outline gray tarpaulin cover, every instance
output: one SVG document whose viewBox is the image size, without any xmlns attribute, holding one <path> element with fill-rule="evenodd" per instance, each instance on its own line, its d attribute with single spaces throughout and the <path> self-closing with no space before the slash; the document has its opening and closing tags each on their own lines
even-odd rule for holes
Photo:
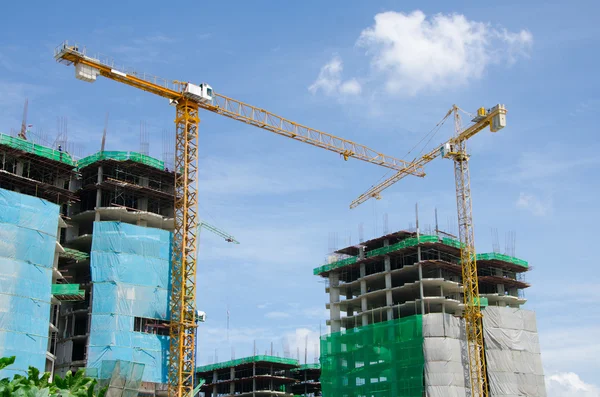
<svg viewBox="0 0 600 397">
<path fill-rule="evenodd" d="M 484 341 L 486 349 L 486 362 L 491 396 L 512 397 L 522 396 L 533 397 L 546 397 L 538 336 L 534 312 L 515 308 L 490 306 L 483 310 Z M 448 314 L 435 313 L 423 315 L 423 324 L 426 396 L 431 397 L 461 397 L 470 395 L 470 388 L 468 368 L 468 353 L 466 343 L 464 320 Z"/>
<path fill-rule="evenodd" d="M 486 351 L 487 370 L 489 378 L 491 396 L 513 397 L 514 396 L 545 397 L 546 393 L 535 316 L 534 312 L 516 308 L 490 306 L 485 309 L 483 315 L 484 336 Z"/>
<path fill-rule="evenodd" d="M 465 386 L 469 387 L 468 376 L 468 364 L 464 328 L 464 321 L 449 314 L 434 313 L 423 316 L 423 326 L 425 366 L 425 376 L 426 392 L 428 397 L 463 397 L 467 395 L 467 390 Z"/>
</svg>

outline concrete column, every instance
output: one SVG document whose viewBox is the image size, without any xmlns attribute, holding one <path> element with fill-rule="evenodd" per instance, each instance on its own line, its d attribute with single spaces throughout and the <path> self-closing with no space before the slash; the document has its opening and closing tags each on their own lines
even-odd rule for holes
<svg viewBox="0 0 600 397">
<path fill-rule="evenodd" d="M 505 286 L 502 284 L 498 284 L 496 285 L 497 289 L 497 293 L 501 296 L 504 296 L 505 294 Z M 494 275 L 501 277 L 503 276 L 502 269 L 494 269 Z M 506 303 L 504 302 L 499 302 L 499 306 L 506 306 Z"/>
<path fill-rule="evenodd" d="M 142 198 L 138 198 L 137 203 L 137 209 L 141 211 L 147 211 L 148 209 L 148 200 L 147 196 Z M 137 225 L 146 227 L 147 225 L 147 220 L 138 219 L 136 223 Z M 142 179 L 144 178 L 139 178 Z"/>
<path fill-rule="evenodd" d="M 363 326 L 368 325 L 368 315 L 369 314 L 365 313 L 368 309 L 367 297 L 362 297 L 361 300 L 361 310 L 363 313 L 361 317 L 362 323 Z"/>
<path fill-rule="evenodd" d="M 65 187 L 64 186 L 66 181 L 66 179 L 62 177 L 57 177 L 54 182 L 54 186 L 61 188 L 61 189 Z"/>
<path fill-rule="evenodd" d="M 148 209 L 148 200 L 147 196 L 142 198 L 138 198 L 137 203 L 137 208 L 141 211 L 147 211 Z M 146 187 L 149 186 L 149 178 L 144 176 L 143 176 L 139 178 L 139 184 Z M 147 226 L 147 221 L 145 220 L 139 220 L 138 219 L 137 224 L 141 226 Z"/>
<path fill-rule="evenodd" d="M 385 276 L 386 300 L 386 306 L 388 307 L 386 311 L 387 313 L 387 319 L 388 321 L 393 319 L 393 307 L 392 309 L 393 303 L 392 288 L 391 265 L 391 261 L 390 257 L 386 255 L 384 258 Z M 385 240 L 386 242 L 389 240 Z"/>
<path fill-rule="evenodd" d="M 148 198 L 146 197 L 141 197 L 143 198 L 138 198 L 137 203 L 137 209 L 141 211 L 147 211 L 148 209 Z"/>
<path fill-rule="evenodd" d="M 15 174 L 19 176 L 23 176 L 24 173 L 25 163 L 23 160 L 17 160 Z"/>
<path fill-rule="evenodd" d="M 331 332 L 339 332 L 341 329 L 341 319 L 339 303 L 340 299 L 339 277 L 339 273 L 335 272 L 330 272 L 329 276 L 330 302 L 330 320 Z"/>
<path fill-rule="evenodd" d="M 272 375 L 273 377 L 273 366 L 271 363 L 270 372 L 271 377 L 270 382 L 270 390 L 274 390 L 273 380 Z"/>
<path fill-rule="evenodd" d="M 351 316 L 355 313 L 350 305 L 347 306 L 346 314 L 349 318 Z M 353 298 L 351 288 L 348 288 L 346 291 L 346 300 L 349 300 Z"/>
<path fill-rule="evenodd" d="M 365 257 L 365 247 L 361 247 L 363 246 L 359 247 L 358 261 L 359 260 L 364 259 Z"/>
<path fill-rule="evenodd" d="M 253 397 L 255 397 L 256 387 L 256 364 L 257 363 L 253 362 L 253 384 L 252 393 Z"/>
<path fill-rule="evenodd" d="M 230 393 L 231 395 L 235 394 L 235 382 L 231 382 L 230 385 Z M 235 369 L 236 368 L 232 367 L 230 369 L 230 379 L 233 380 L 235 379 Z"/>
<path fill-rule="evenodd" d="M 17 160 L 16 165 L 15 174 L 19 176 L 23 176 L 25 165 L 24 161 L 20 160 Z M 20 193 L 21 191 L 22 190 L 18 187 L 15 187 L 15 192 Z"/>
<path fill-rule="evenodd" d="M 97 222 L 101 220 L 100 215 L 98 211 L 98 208 L 100 208 L 102 203 L 101 201 L 102 193 L 102 189 L 98 186 L 96 197 L 96 204 L 95 208 L 96 210 L 95 217 L 95 221 Z M 99 165 L 98 169 L 97 180 L 97 184 L 100 185 L 103 181 L 103 167 Z"/>
<path fill-rule="evenodd" d="M 367 294 L 367 290 L 366 281 L 361 279 L 360 284 L 361 290 L 360 295 L 361 293 L 361 312 L 365 312 L 367 309 L 367 298 L 362 295 Z M 363 278 L 366 276 L 366 267 L 364 263 L 363 263 L 361 264 L 360 265 L 360 277 Z M 361 322 L 363 326 L 368 324 L 368 315 L 364 313 L 361 317 Z"/>
<path fill-rule="evenodd" d="M 304 395 L 306 396 L 308 395 L 307 378 L 307 371 L 304 371 L 304 376 L 305 388 Z"/>
<path fill-rule="evenodd" d="M 215 369 L 213 372 L 213 376 L 212 383 L 214 384 L 213 387 L 213 397 L 217 397 L 218 393 L 217 388 L 216 382 L 217 384 L 218 378 L 217 372 Z"/>
<path fill-rule="evenodd" d="M 421 260 L 421 248 L 422 247 L 418 246 L 417 251 L 418 268 L 419 284 L 419 290 L 421 302 L 421 314 L 425 314 L 424 293 L 423 285 L 422 280 L 423 278 Z"/>
</svg>

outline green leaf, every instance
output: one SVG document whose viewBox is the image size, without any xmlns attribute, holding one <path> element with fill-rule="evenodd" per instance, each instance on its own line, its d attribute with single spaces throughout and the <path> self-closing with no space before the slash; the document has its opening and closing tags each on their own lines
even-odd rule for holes
<svg viewBox="0 0 600 397">
<path fill-rule="evenodd" d="M 4 357 L 0 358 L 0 370 L 1 370 L 6 367 L 13 364 L 15 362 L 16 356 L 12 356 L 10 357 Z"/>
<path fill-rule="evenodd" d="M 54 379 L 54 385 L 59 389 L 65 389 L 67 388 L 67 384 L 66 380 L 58 376 L 55 376 Z M 68 375 L 70 372 L 69 370 Z"/>
<path fill-rule="evenodd" d="M 30 366 L 29 365 L 28 372 L 28 380 L 34 384 L 36 386 L 40 385 L 39 384 L 39 376 L 40 372 L 37 368 Z"/>
<path fill-rule="evenodd" d="M 49 379 L 51 374 L 47 372 L 42 375 L 42 376 L 39 380 L 38 384 L 37 385 L 38 387 L 43 388 L 49 387 Z"/>
<path fill-rule="evenodd" d="M 50 393 L 50 389 L 48 387 L 44 387 L 44 388 L 39 389 L 35 396 L 36 397 L 49 397 Z"/>
<path fill-rule="evenodd" d="M 96 378 L 89 383 L 87 391 L 87 397 L 94 397 L 94 390 L 97 383 L 97 382 Z"/>
</svg>

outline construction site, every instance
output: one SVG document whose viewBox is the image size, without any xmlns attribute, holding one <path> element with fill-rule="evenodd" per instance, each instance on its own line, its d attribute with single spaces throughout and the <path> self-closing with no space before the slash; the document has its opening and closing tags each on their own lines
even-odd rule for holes
<svg viewBox="0 0 600 397">
<path fill-rule="evenodd" d="M 23 374 L 30 366 L 60 377 L 79 369 L 109 387 L 109 396 L 223 397 L 228 396 L 423 397 L 546 396 L 535 313 L 526 309 L 523 291 L 531 286 L 524 277 L 531 268 L 528 261 L 497 252 L 477 253 L 474 239 L 468 159 L 465 142 L 483 130 L 496 132 L 505 127 L 507 110 L 503 105 L 477 109 L 463 128 L 460 108 L 453 106 L 443 119 L 453 121 L 456 135 L 416 160 L 406 161 L 375 151 L 366 146 L 316 130 L 214 92 L 210 85 L 173 82 L 115 67 L 113 63 L 87 53 L 83 46 L 65 42 L 55 49 L 54 58 L 75 70 L 75 78 L 90 83 L 102 77 L 161 97 L 175 108 L 175 149 L 173 166 L 139 151 L 104 151 L 104 137 L 100 151 L 78 159 L 61 147 L 51 147 L 28 141 L 25 116 L 19 136 L 0 135 L 0 356 L 16 356 L 15 365 L 0 371 L 1 377 Z M 399 230 L 334 251 L 325 264 L 313 269 L 314 279 L 326 282 L 328 332 L 321 334 L 319 364 L 269 354 L 252 356 L 200 366 L 196 364 L 196 330 L 206 318 L 196 302 L 198 236 L 202 227 L 230 243 L 238 243 L 233 236 L 202 221 L 198 209 L 198 112 L 207 111 L 331 152 L 346 160 L 355 159 L 392 170 L 393 176 L 369 189 L 349 206 L 355 208 L 407 176 L 425 177 L 424 165 L 437 158 L 449 159 L 454 165 L 459 230 L 456 236 L 439 230 L 422 234 L 417 221 L 415 230 Z"/>
</svg>

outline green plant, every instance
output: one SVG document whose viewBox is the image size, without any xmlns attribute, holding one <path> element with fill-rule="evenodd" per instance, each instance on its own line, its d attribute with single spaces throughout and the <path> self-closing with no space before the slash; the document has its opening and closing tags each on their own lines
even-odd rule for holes
<svg viewBox="0 0 600 397">
<path fill-rule="evenodd" d="M 27 376 L 19 375 L 14 375 L 13 379 L 6 378 L 0 379 L 0 397 L 104 397 L 107 389 L 106 387 L 96 391 L 97 381 L 98 380 L 85 376 L 84 370 L 80 369 L 74 375 L 70 370 L 63 379 L 55 375 L 53 382 L 49 382 L 50 373 L 43 373 L 40 377 L 40 372 L 37 368 L 29 367 Z M 0 371 L 15 362 L 15 356 L 0 358 Z"/>
</svg>

